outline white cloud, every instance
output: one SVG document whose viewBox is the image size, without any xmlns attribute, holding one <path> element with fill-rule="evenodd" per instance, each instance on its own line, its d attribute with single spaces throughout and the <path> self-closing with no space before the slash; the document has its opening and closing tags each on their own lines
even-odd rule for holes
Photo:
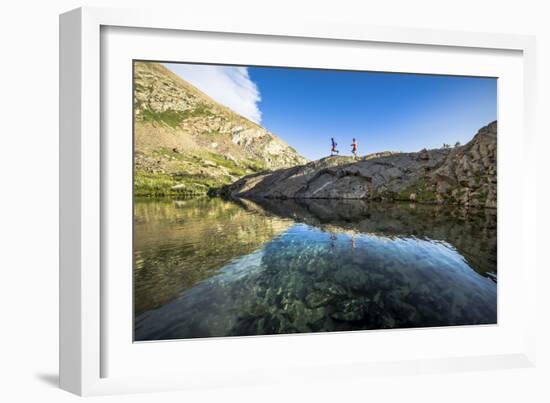
<svg viewBox="0 0 550 403">
<path fill-rule="evenodd" d="M 246 67 L 217 66 L 169 63 L 163 64 L 173 72 L 199 89 L 218 102 L 228 107 L 234 111 L 259 124 L 261 121 L 262 114 L 259 108 L 259 103 L 261 99 L 260 93 L 258 87 L 250 78 Z"/>
</svg>

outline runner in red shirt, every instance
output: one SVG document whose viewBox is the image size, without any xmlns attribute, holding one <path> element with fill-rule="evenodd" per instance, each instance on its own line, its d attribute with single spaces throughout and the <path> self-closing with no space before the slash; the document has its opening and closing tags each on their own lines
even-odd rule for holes
<svg viewBox="0 0 550 403">
<path fill-rule="evenodd" d="M 351 145 L 352 149 L 352 151 L 351 149 L 353 156 L 354 154 L 354 159 L 357 159 L 357 145 L 356 140 L 354 137 Z"/>
</svg>

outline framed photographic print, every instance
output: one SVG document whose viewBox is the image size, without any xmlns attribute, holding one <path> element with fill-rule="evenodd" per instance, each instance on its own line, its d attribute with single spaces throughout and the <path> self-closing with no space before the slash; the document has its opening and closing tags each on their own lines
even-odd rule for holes
<svg viewBox="0 0 550 403">
<path fill-rule="evenodd" d="M 531 203 L 517 188 L 531 186 L 529 175 L 513 161 L 530 156 L 533 84 L 533 38 L 523 36 L 347 26 L 337 24 L 210 21 L 135 10 L 78 9 L 61 16 L 61 153 L 60 378 L 62 387 L 77 394 L 101 394 L 288 381 L 296 377 L 328 380 L 327 369 L 336 369 L 339 376 L 408 373 L 531 366 L 534 355 L 531 310 L 534 303 L 534 260 L 525 238 L 535 224 Z"/>
</svg>

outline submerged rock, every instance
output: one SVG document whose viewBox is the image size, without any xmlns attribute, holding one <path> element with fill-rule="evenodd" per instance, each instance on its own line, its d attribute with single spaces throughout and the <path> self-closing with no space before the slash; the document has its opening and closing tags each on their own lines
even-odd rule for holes
<svg viewBox="0 0 550 403">
<path fill-rule="evenodd" d="M 337 320 L 351 322 L 359 321 L 363 319 L 368 309 L 368 304 L 370 300 L 367 298 L 360 299 L 347 300 L 343 302 L 336 307 L 337 311 L 332 313 L 331 317 Z"/>
<path fill-rule="evenodd" d="M 321 306 L 321 305 L 325 305 L 334 299 L 334 295 L 327 293 L 316 291 L 315 291 L 306 296 L 306 302 L 307 306 L 311 308 L 315 308 Z"/>
</svg>

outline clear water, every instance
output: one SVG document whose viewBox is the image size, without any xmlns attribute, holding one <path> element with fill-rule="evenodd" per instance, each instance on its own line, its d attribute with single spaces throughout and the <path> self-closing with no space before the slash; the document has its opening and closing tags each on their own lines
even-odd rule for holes
<svg viewBox="0 0 550 403">
<path fill-rule="evenodd" d="M 397 328 L 484 324 L 496 323 L 497 292 L 496 281 L 496 213 L 490 210 L 473 211 L 450 207 L 326 200 L 294 201 L 228 201 L 217 198 L 177 201 L 135 201 L 135 264 L 134 271 L 135 341 L 149 340 Z"/>
</svg>

